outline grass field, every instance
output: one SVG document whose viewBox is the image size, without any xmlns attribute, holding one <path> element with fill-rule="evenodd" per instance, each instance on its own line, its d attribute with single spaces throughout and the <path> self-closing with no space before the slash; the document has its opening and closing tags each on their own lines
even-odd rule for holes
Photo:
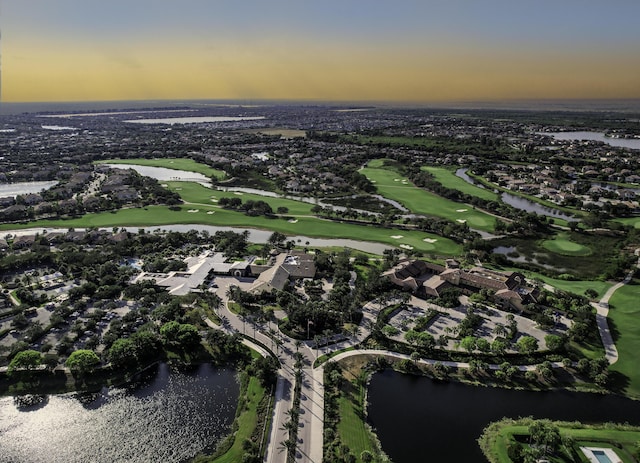
<svg viewBox="0 0 640 463">
<path fill-rule="evenodd" d="M 594 425 L 578 427 L 574 424 L 565 424 L 561 422 L 556 422 L 561 435 L 568 435 L 574 438 L 577 446 L 582 446 L 614 448 L 619 456 L 623 456 L 623 461 L 635 461 L 626 459 L 625 453 L 635 453 L 636 444 L 640 438 L 640 429 L 636 428 L 610 425 Z M 528 436 L 529 425 L 497 423 L 492 425 L 491 440 L 491 462 L 502 463 L 513 463 L 508 456 L 507 448 L 515 441 L 514 436 Z M 561 463 L 568 460 L 551 458 L 553 459 L 549 461 Z M 499 429 L 492 428 L 495 424 Z"/>
<path fill-rule="evenodd" d="M 311 211 L 313 204 L 282 198 L 276 198 L 252 194 L 228 191 L 213 190 L 195 182 L 164 182 L 169 189 L 178 193 L 185 202 L 200 205 L 208 205 L 215 206 L 220 198 L 240 198 L 243 203 L 249 200 L 267 202 L 272 208 L 274 212 L 280 207 L 285 207 L 289 210 L 288 215 L 312 215 Z"/>
<path fill-rule="evenodd" d="M 587 246 L 572 241 L 567 233 L 558 233 L 553 239 L 545 240 L 541 243 L 544 248 L 557 254 L 568 256 L 588 256 L 592 254 L 591 249 Z"/>
<path fill-rule="evenodd" d="M 499 270 L 504 271 L 517 271 L 522 273 L 529 279 L 534 279 L 539 280 L 560 290 L 574 293 L 579 295 L 583 295 L 587 289 L 594 289 L 598 295 L 596 299 L 600 299 L 612 285 L 610 282 L 597 280 L 578 280 L 574 281 L 552 278 L 539 273 L 514 267 L 499 267 L 488 265 L 486 267 L 494 267 Z"/>
<path fill-rule="evenodd" d="M 185 200 L 195 200 L 196 204 L 182 204 L 178 210 L 172 210 L 165 206 L 149 206 L 144 208 L 124 209 L 118 211 L 88 214 L 79 218 L 63 220 L 43 220 L 20 224 L 5 224 L 0 226 L 0 230 L 37 227 L 76 228 L 101 227 L 105 228 L 130 226 L 135 227 L 147 227 L 177 224 L 198 224 L 263 229 L 282 232 L 287 235 L 299 235 L 322 238 L 347 239 L 376 242 L 398 247 L 440 255 L 460 255 L 462 247 L 450 239 L 423 232 L 381 228 L 371 226 L 341 223 L 308 216 L 297 216 L 294 223 L 281 218 L 251 217 L 239 212 L 224 210 L 211 201 L 211 196 L 234 195 L 209 189 L 192 182 L 171 182 L 170 187 L 182 195 Z M 286 199 L 270 198 L 251 195 L 243 195 L 244 200 L 251 198 L 259 198 L 271 204 L 274 209 L 280 204 L 288 206 L 295 210 L 304 211 L 311 205 Z"/>
<path fill-rule="evenodd" d="M 237 419 L 238 427 L 233 444 L 227 452 L 214 460 L 210 463 L 236 463 L 242 461 L 242 457 L 246 453 L 243 448 L 243 444 L 246 439 L 250 438 L 256 426 L 258 418 L 257 411 L 258 406 L 266 391 L 260 384 L 259 380 L 254 377 L 250 377 L 247 389 L 246 403 L 243 410 Z"/>
<path fill-rule="evenodd" d="M 610 369 L 625 375 L 629 380 L 624 392 L 633 398 L 640 399 L 640 370 L 638 366 L 638 352 L 640 352 L 640 303 L 640 280 L 635 279 L 629 284 L 624 286 L 616 291 L 610 300 L 609 318 L 619 356 L 618 360 Z"/>
<path fill-rule="evenodd" d="M 467 182 L 461 178 L 455 175 L 455 173 L 449 169 L 441 167 L 425 166 L 420 169 L 427 171 L 432 174 L 437 181 L 446 187 L 457 190 L 469 195 L 474 196 L 491 201 L 499 201 L 499 195 L 490 190 L 473 185 Z"/>
<path fill-rule="evenodd" d="M 259 133 L 267 135 L 279 135 L 284 138 L 306 138 L 306 131 L 304 130 L 283 128 L 260 128 L 262 129 L 250 130 L 249 132 Z"/>
<path fill-rule="evenodd" d="M 640 217 L 633 217 L 631 218 L 626 218 L 616 219 L 616 221 L 625 224 L 623 225 L 628 225 L 633 227 L 637 229 L 640 229 Z"/>
<path fill-rule="evenodd" d="M 200 163 L 188 158 L 169 158 L 149 159 L 137 158 L 135 159 L 115 159 L 98 161 L 95 163 L 111 163 L 148 166 L 153 167 L 160 167 L 177 170 L 181 170 L 199 173 L 209 177 L 214 177 L 220 180 L 224 179 L 226 175 L 224 171 L 212 168 L 206 164 Z"/>
<path fill-rule="evenodd" d="M 598 298 L 601 298 L 611 285 L 612 284 L 606 281 L 590 280 L 586 280 L 572 281 L 556 279 L 539 274 L 535 274 L 539 278 L 546 283 L 561 290 L 574 293 L 579 295 L 583 295 L 587 289 L 594 289 L 598 294 Z"/>
<path fill-rule="evenodd" d="M 377 167 L 370 167 L 381 165 L 380 162 L 374 162 L 359 171 L 372 181 L 381 195 L 400 203 L 413 213 L 441 217 L 452 221 L 465 222 L 472 228 L 488 231 L 494 231 L 495 217 L 476 210 L 471 206 L 461 203 L 454 202 L 417 187 L 393 170 Z"/>
</svg>

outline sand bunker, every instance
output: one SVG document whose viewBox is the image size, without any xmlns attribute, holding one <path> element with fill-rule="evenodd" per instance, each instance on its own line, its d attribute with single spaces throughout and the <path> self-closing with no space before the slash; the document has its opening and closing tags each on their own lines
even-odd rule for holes
<svg viewBox="0 0 640 463">
<path fill-rule="evenodd" d="M 214 214 L 216 212 L 214 211 L 208 211 L 207 214 L 210 215 Z"/>
<path fill-rule="evenodd" d="M 433 243 L 437 242 L 437 239 L 428 238 L 424 238 L 426 239 L 423 239 L 423 241 L 429 243 Z"/>
<path fill-rule="evenodd" d="M 410 250 L 414 249 L 413 246 L 411 246 L 406 244 L 402 244 L 398 247 L 405 249 Z"/>
<path fill-rule="evenodd" d="M 456 221 L 460 223 L 466 223 L 466 220 L 462 219 L 457 219 Z"/>
<path fill-rule="evenodd" d="M 403 238 L 403 235 L 391 235 L 391 238 L 395 239 L 399 239 Z"/>
<path fill-rule="evenodd" d="M 242 196 L 244 194 L 241 192 L 234 192 L 235 196 L 236 195 Z"/>
<path fill-rule="evenodd" d="M 288 222 L 294 224 L 298 222 L 298 219 L 289 219 Z"/>
<path fill-rule="evenodd" d="M 469 210 L 465 209 L 457 209 L 456 212 L 466 212 Z"/>
<path fill-rule="evenodd" d="M 192 213 L 196 213 L 199 212 L 199 209 L 191 209 L 186 212 Z"/>
</svg>

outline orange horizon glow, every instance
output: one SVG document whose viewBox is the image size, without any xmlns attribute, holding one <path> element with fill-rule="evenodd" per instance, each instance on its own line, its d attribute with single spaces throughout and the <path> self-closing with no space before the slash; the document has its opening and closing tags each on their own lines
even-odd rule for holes
<svg viewBox="0 0 640 463">
<path fill-rule="evenodd" d="M 52 36 L 29 34 L 3 35 L 2 76 L 2 101 L 9 102 L 208 99 L 227 100 L 249 99 L 278 100 L 430 102 L 556 99 L 623 99 L 640 98 L 640 60 L 632 59 L 637 53 L 637 45 L 597 47 L 592 44 L 550 47 L 538 44 L 506 43 L 493 38 L 472 40 L 468 37 L 447 40 L 428 37 L 418 40 L 375 38 L 350 42 L 334 39 L 314 40 L 308 37 L 288 37 L 286 31 L 279 35 L 271 33 L 263 37 L 199 36 L 195 34 L 150 39 L 125 35 L 121 38 L 111 39 L 89 36 L 84 41 L 73 35 Z"/>
</svg>

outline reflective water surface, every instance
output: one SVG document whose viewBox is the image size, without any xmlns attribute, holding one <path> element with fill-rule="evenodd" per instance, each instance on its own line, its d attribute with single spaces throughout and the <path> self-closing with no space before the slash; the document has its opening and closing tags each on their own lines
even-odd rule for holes
<svg viewBox="0 0 640 463">
<path fill-rule="evenodd" d="M 96 394 L 67 394 L 46 396 L 31 402 L 12 397 L 0 397 L 0 462 L 13 463 L 86 462 L 102 463 L 123 462 L 182 462 L 205 450 L 210 449 L 228 432 L 234 417 L 239 391 L 234 370 L 218 369 L 206 364 L 180 371 L 171 370 L 166 364 L 161 364 L 148 372 L 140 382 L 121 388 L 105 388 Z"/>
<path fill-rule="evenodd" d="M 640 424 L 640 402 L 622 397 L 564 391 L 535 392 L 468 386 L 460 383 L 435 381 L 427 378 L 410 376 L 391 371 L 374 374 L 370 384 L 368 396 L 368 417 L 381 442 L 383 449 L 395 463 L 434 462 L 486 462 L 476 441 L 490 422 L 506 417 L 515 418 L 529 416 L 562 420 L 578 420 L 589 423 L 600 422 L 611 422 Z"/>
</svg>

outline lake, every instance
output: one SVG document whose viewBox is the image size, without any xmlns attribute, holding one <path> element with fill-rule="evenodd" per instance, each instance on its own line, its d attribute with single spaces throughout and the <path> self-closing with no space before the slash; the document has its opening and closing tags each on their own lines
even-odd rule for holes
<svg viewBox="0 0 640 463">
<path fill-rule="evenodd" d="M 564 391 L 540 392 L 469 386 L 460 383 L 435 381 L 428 378 L 405 375 L 389 370 L 372 375 L 368 396 L 368 417 L 380 440 L 383 449 L 395 463 L 432 462 L 486 462 L 476 441 L 489 423 L 505 417 L 515 418 L 529 416 L 559 420 L 577 420 L 590 423 L 601 422 L 626 422 L 640 426 L 640 402 L 617 396 L 602 395 Z"/>
<path fill-rule="evenodd" d="M 563 218 L 569 220 L 579 220 L 574 218 L 569 214 L 559 210 L 547 207 L 523 197 L 509 193 L 503 192 L 501 195 L 501 200 L 505 203 L 510 205 L 515 208 L 527 211 L 528 212 L 533 212 L 539 215 L 556 218 Z"/>
<path fill-rule="evenodd" d="M 51 188 L 57 184 L 57 181 L 35 181 L 31 182 L 4 183 L 0 184 L 0 197 L 15 197 L 19 195 L 23 195 L 33 193 L 38 193 L 44 190 Z"/>
<path fill-rule="evenodd" d="M 217 116 L 213 117 L 201 116 L 195 116 L 191 117 L 166 118 L 148 119 L 141 119 L 127 120 L 123 122 L 139 124 L 167 124 L 171 125 L 178 124 L 205 123 L 235 122 L 259 120 L 265 119 L 265 116 L 247 117 L 237 117 Z"/>
<path fill-rule="evenodd" d="M 606 137 L 603 133 L 584 131 L 574 131 L 572 132 L 540 132 L 537 134 L 550 136 L 557 140 L 586 140 L 602 142 L 611 146 L 640 150 L 640 139 Z"/>
<path fill-rule="evenodd" d="M 529 212 L 533 212 L 537 214 L 550 217 L 572 219 L 571 215 L 557 209 L 544 206 L 536 202 L 527 199 L 523 197 L 506 192 L 502 192 L 500 196 L 503 202 L 515 208 Z M 473 185 L 484 188 L 484 186 L 475 182 L 474 179 L 467 174 L 468 168 L 461 168 L 456 170 L 455 175 Z"/>
<path fill-rule="evenodd" d="M 110 163 L 108 164 L 103 164 L 111 167 L 121 169 L 133 169 L 141 175 L 150 177 L 160 181 L 190 181 L 199 183 L 207 187 L 211 187 L 211 179 L 202 174 L 194 172 L 167 168 L 127 164 Z"/>
<path fill-rule="evenodd" d="M 119 461 L 136 462 L 183 462 L 205 450 L 210 450 L 229 432 L 234 416 L 239 394 L 239 386 L 233 370 L 215 368 L 207 364 L 178 371 L 170 369 L 167 364 L 159 364 L 136 383 L 122 388 L 105 388 L 96 394 L 68 394 L 44 396 L 43 401 L 32 406 L 20 406 L 20 400 L 12 397 L 0 397 L 0 462 L 13 463 L 83 462 L 108 463 Z"/>
</svg>

